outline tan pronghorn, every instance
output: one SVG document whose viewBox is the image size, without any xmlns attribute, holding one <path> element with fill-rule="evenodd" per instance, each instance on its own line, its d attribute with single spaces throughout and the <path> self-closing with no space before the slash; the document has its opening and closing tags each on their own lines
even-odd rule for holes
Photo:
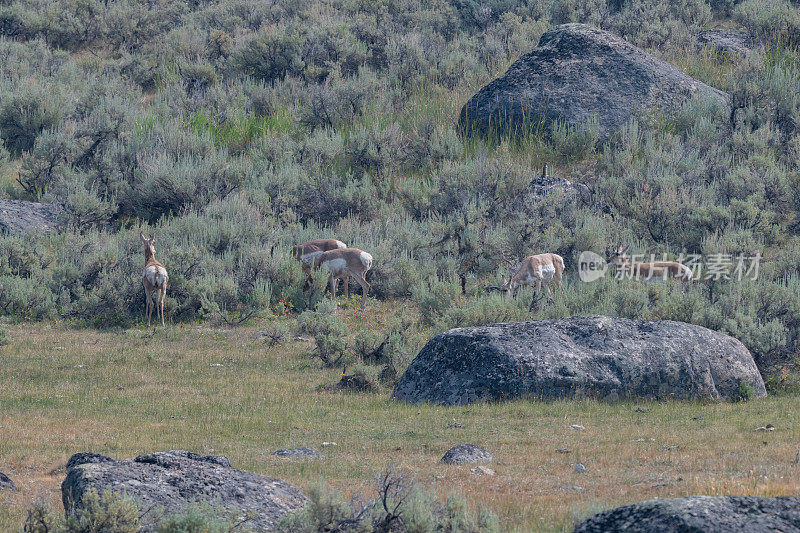
<svg viewBox="0 0 800 533">
<path fill-rule="evenodd" d="M 335 300 L 336 294 L 336 281 L 352 275 L 362 287 L 362 301 L 361 308 L 365 309 L 366 299 L 371 285 L 366 281 L 366 274 L 372 266 L 373 257 L 368 253 L 356 248 L 342 248 L 327 251 L 315 256 L 307 255 L 305 261 L 311 263 L 310 267 L 316 270 L 322 267 L 327 267 L 330 273 L 330 285 L 332 294 Z M 309 273 L 303 290 L 308 290 L 311 285 L 311 277 Z"/>
<path fill-rule="evenodd" d="M 169 278 L 165 267 L 154 258 L 154 235 L 148 239 L 141 233 L 139 234 L 144 245 L 145 259 L 145 267 L 143 273 L 143 284 L 145 289 L 146 305 L 146 312 L 149 328 L 151 321 L 152 308 L 154 304 L 153 299 L 153 291 L 159 291 L 156 297 L 157 315 L 160 314 L 163 326 L 165 325 L 164 318 L 164 302 L 166 294 L 167 283 Z"/>
<path fill-rule="evenodd" d="M 292 250 L 292 256 L 301 263 L 304 274 L 308 275 L 313 267 L 315 258 L 325 251 L 347 248 L 346 244 L 336 239 L 316 239 L 293 246 Z M 344 279 L 345 293 L 349 296 L 348 277 Z"/>
<path fill-rule="evenodd" d="M 630 264 L 625 250 L 621 245 L 616 250 L 607 257 L 607 263 L 616 267 L 619 275 L 623 277 L 627 276 L 633 278 L 642 279 L 646 282 L 653 280 L 664 280 L 672 278 L 688 282 L 694 278 L 690 268 L 680 263 L 672 261 L 651 262 Z"/>
<path fill-rule="evenodd" d="M 501 287 L 488 287 L 510 294 L 512 298 L 516 295 L 517 290 L 522 286 L 536 285 L 536 291 L 529 307 L 531 311 L 541 290 L 542 282 L 553 281 L 558 289 L 563 291 L 562 280 L 565 267 L 563 258 L 559 255 L 551 253 L 527 256 L 517 268 L 513 267 L 513 262 L 504 256 L 504 260 L 512 265 L 512 269 L 509 273 L 510 277 Z M 551 289 L 546 285 L 549 296 L 553 296 Z"/>
</svg>

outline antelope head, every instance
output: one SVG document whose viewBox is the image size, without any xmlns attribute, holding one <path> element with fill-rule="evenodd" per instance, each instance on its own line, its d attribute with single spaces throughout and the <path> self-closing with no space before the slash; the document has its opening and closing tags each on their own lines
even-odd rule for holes
<svg viewBox="0 0 800 533">
<path fill-rule="evenodd" d="M 617 266 L 621 266 L 627 264 L 627 255 L 626 253 L 627 249 L 620 245 L 614 252 L 609 253 L 606 259 L 607 263 Z"/>
<path fill-rule="evenodd" d="M 149 239 L 145 237 L 143 233 L 140 232 L 140 237 L 145 248 L 145 254 L 147 255 L 154 256 L 155 249 L 154 246 L 155 237 L 153 233 Z"/>
</svg>

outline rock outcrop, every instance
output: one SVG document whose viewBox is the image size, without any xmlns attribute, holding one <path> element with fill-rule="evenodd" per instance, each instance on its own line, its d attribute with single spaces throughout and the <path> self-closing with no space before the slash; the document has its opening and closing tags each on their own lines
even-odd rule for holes
<svg viewBox="0 0 800 533">
<path fill-rule="evenodd" d="M 301 448 L 280 449 L 276 450 L 273 455 L 281 457 L 293 457 L 316 458 L 323 457 L 320 453 L 313 449 L 306 447 L 299 447 Z"/>
<path fill-rule="evenodd" d="M 597 120 L 600 137 L 605 137 L 640 111 L 673 112 L 690 99 L 703 95 L 716 99 L 721 105 L 730 106 L 730 96 L 690 77 L 675 66 L 665 62 L 611 33 L 587 25 L 574 23 L 554 27 L 542 35 L 536 48 L 516 61 L 503 76 L 492 81 L 473 96 L 462 109 L 458 123 L 462 130 L 489 134 L 499 130 L 516 131 L 542 127 L 550 128 L 557 120 L 582 130 L 591 118 Z"/>
<path fill-rule="evenodd" d="M 425 402 L 450 405 L 479 401 L 496 401 L 523 398 L 551 399 L 567 397 L 593 397 L 611 400 L 628 397 L 721 400 L 733 401 L 745 397 L 762 397 L 766 395 L 764 383 L 749 351 L 737 339 L 699 326 L 670 321 L 644 321 L 598 316 L 589 316 L 454 329 L 436 336 L 423 348 L 409 366 L 394 389 L 394 396 L 400 400 L 413 403 Z"/>
<path fill-rule="evenodd" d="M 576 528 L 575 533 L 603 533 L 613 531 L 624 531 L 628 533 L 648 533 L 657 531 L 664 533 L 692 532 L 723 533 L 800 532 L 800 497 L 717 496 L 693 496 L 682 498 L 655 499 L 617 508 L 594 515 Z"/>
<path fill-rule="evenodd" d="M 0 233 L 4 233 L 21 235 L 30 232 L 42 233 L 58 230 L 58 219 L 61 209 L 57 205 L 14 200 L 0 199 Z"/>
<path fill-rule="evenodd" d="M 168 514 L 180 512 L 190 503 L 208 504 L 234 516 L 251 517 L 242 525 L 260 531 L 270 530 L 284 514 L 301 508 L 308 499 L 297 489 L 281 480 L 232 468 L 226 457 L 204 456 L 184 451 L 169 451 L 142 455 L 135 458 L 118 460 L 94 454 L 79 454 L 71 458 L 66 477 L 62 484 L 62 498 L 67 513 L 82 505 L 83 496 L 90 488 L 100 492 L 110 489 L 133 499 L 142 511 L 150 509 L 146 517 L 153 516 L 152 523 L 142 524 L 142 531 L 152 531 L 158 518 L 154 513 Z"/>
<path fill-rule="evenodd" d="M 465 463 L 488 462 L 494 461 L 494 457 L 486 450 L 478 446 L 471 444 L 462 444 L 449 449 L 441 459 L 441 463 L 461 465 Z"/>
<path fill-rule="evenodd" d="M 752 38 L 746 30 L 724 29 L 710 29 L 701 31 L 696 35 L 696 39 L 698 48 L 708 47 L 720 53 L 726 53 L 741 56 L 748 56 L 752 51 Z"/>
<path fill-rule="evenodd" d="M 16 486 L 12 480 L 8 476 L 1 472 L 0 473 L 0 490 L 16 490 Z"/>
</svg>

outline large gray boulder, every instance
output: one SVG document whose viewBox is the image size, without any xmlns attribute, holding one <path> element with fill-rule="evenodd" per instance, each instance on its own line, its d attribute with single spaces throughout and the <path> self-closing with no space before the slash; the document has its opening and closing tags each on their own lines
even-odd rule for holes
<svg viewBox="0 0 800 533">
<path fill-rule="evenodd" d="M 184 451 L 177 450 L 142 455 L 133 459 L 119 460 L 93 454 L 77 454 L 70 459 L 66 478 L 62 484 L 62 497 L 65 510 L 68 514 L 81 505 L 87 491 L 94 488 L 99 494 L 107 489 L 119 492 L 135 501 L 142 512 L 150 510 L 145 516 L 146 523 L 142 525 L 142 531 L 152 531 L 160 516 L 183 511 L 189 503 L 209 504 L 235 517 L 253 514 L 253 518 L 242 524 L 247 528 L 259 531 L 271 530 L 284 514 L 301 508 L 308 500 L 298 489 L 281 480 L 232 468 L 229 460 L 224 457 L 204 456 Z"/>
<path fill-rule="evenodd" d="M 510 400 L 523 397 L 549 399 L 568 397 L 593 397 L 611 400 L 623 397 L 735 400 L 743 396 L 764 397 L 766 393 L 763 381 L 749 351 L 737 339 L 702 327 L 673 321 L 641 321 L 600 316 L 588 316 L 455 329 L 436 336 L 423 348 L 409 366 L 394 389 L 394 396 L 403 401 L 414 403 L 425 402 L 449 405 L 480 401 Z"/>
<path fill-rule="evenodd" d="M 769 532 L 800 533 L 800 497 L 718 496 L 692 496 L 683 498 L 656 499 L 617 508 L 594 515 L 576 528 L 575 533 L 603 533 L 621 531 L 628 533 L 649 533 L 653 532 L 670 533 L 687 532 L 720 533 L 742 532 L 753 533 Z"/>
<path fill-rule="evenodd" d="M 4 233 L 21 235 L 30 232 L 43 233 L 53 231 L 58 228 L 58 218 L 62 210 L 58 205 L 5 199 L 0 199 L 0 234 Z"/>
<path fill-rule="evenodd" d="M 598 120 L 600 137 L 604 137 L 626 122 L 639 111 L 673 112 L 688 100 L 701 95 L 707 95 L 727 107 L 731 100 L 727 94 L 692 78 L 673 65 L 665 62 L 611 33 L 586 25 L 573 23 L 555 27 L 543 34 L 536 48 L 516 61 L 503 76 L 494 80 L 477 92 L 462 109 L 459 120 L 462 130 L 489 133 L 502 129 L 516 131 L 543 126 L 549 129 L 556 120 L 583 129 L 592 116 Z"/>
</svg>

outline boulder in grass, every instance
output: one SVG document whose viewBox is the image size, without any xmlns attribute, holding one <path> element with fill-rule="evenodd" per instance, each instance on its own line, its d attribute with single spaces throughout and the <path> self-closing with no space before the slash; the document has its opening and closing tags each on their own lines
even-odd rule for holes
<svg viewBox="0 0 800 533">
<path fill-rule="evenodd" d="M 697 532 L 710 533 L 749 533 L 800 532 L 800 497 L 720 496 L 692 496 L 681 498 L 655 499 L 611 509 L 592 516 L 577 527 L 574 533 L 602 533 L 618 531 L 629 533 L 648 533 L 657 531 L 661 533 Z"/>
<path fill-rule="evenodd" d="M 698 326 L 672 321 L 645 321 L 599 316 L 588 316 L 454 329 L 434 337 L 417 355 L 394 388 L 394 397 L 405 402 L 451 405 L 482 401 L 501 401 L 522 398 L 547 399 L 590 397 L 611 400 L 622 398 L 687 399 L 734 401 L 747 397 L 766 397 L 764 382 L 749 351 L 733 337 Z"/>
<path fill-rule="evenodd" d="M 153 516 L 157 511 L 161 516 L 183 512 L 192 504 L 206 504 L 223 513 L 245 521 L 243 526 L 260 531 L 270 531 L 284 514 L 298 510 L 308 500 L 298 489 L 281 480 L 233 468 L 226 457 L 200 455 L 178 450 L 142 455 L 133 459 L 118 460 L 91 454 L 81 454 L 72 461 L 62 485 L 62 498 L 67 514 L 81 506 L 86 492 L 94 488 L 99 493 L 109 490 L 120 493 L 136 502 L 141 511 L 150 510 L 145 516 Z M 151 523 L 141 524 L 141 531 L 153 531 L 158 520 L 156 516 Z"/>
<path fill-rule="evenodd" d="M 490 462 L 495 459 L 488 451 L 478 446 L 471 444 L 462 444 L 449 449 L 441 459 L 440 462 L 447 464 L 458 464 L 482 462 Z"/>
</svg>

